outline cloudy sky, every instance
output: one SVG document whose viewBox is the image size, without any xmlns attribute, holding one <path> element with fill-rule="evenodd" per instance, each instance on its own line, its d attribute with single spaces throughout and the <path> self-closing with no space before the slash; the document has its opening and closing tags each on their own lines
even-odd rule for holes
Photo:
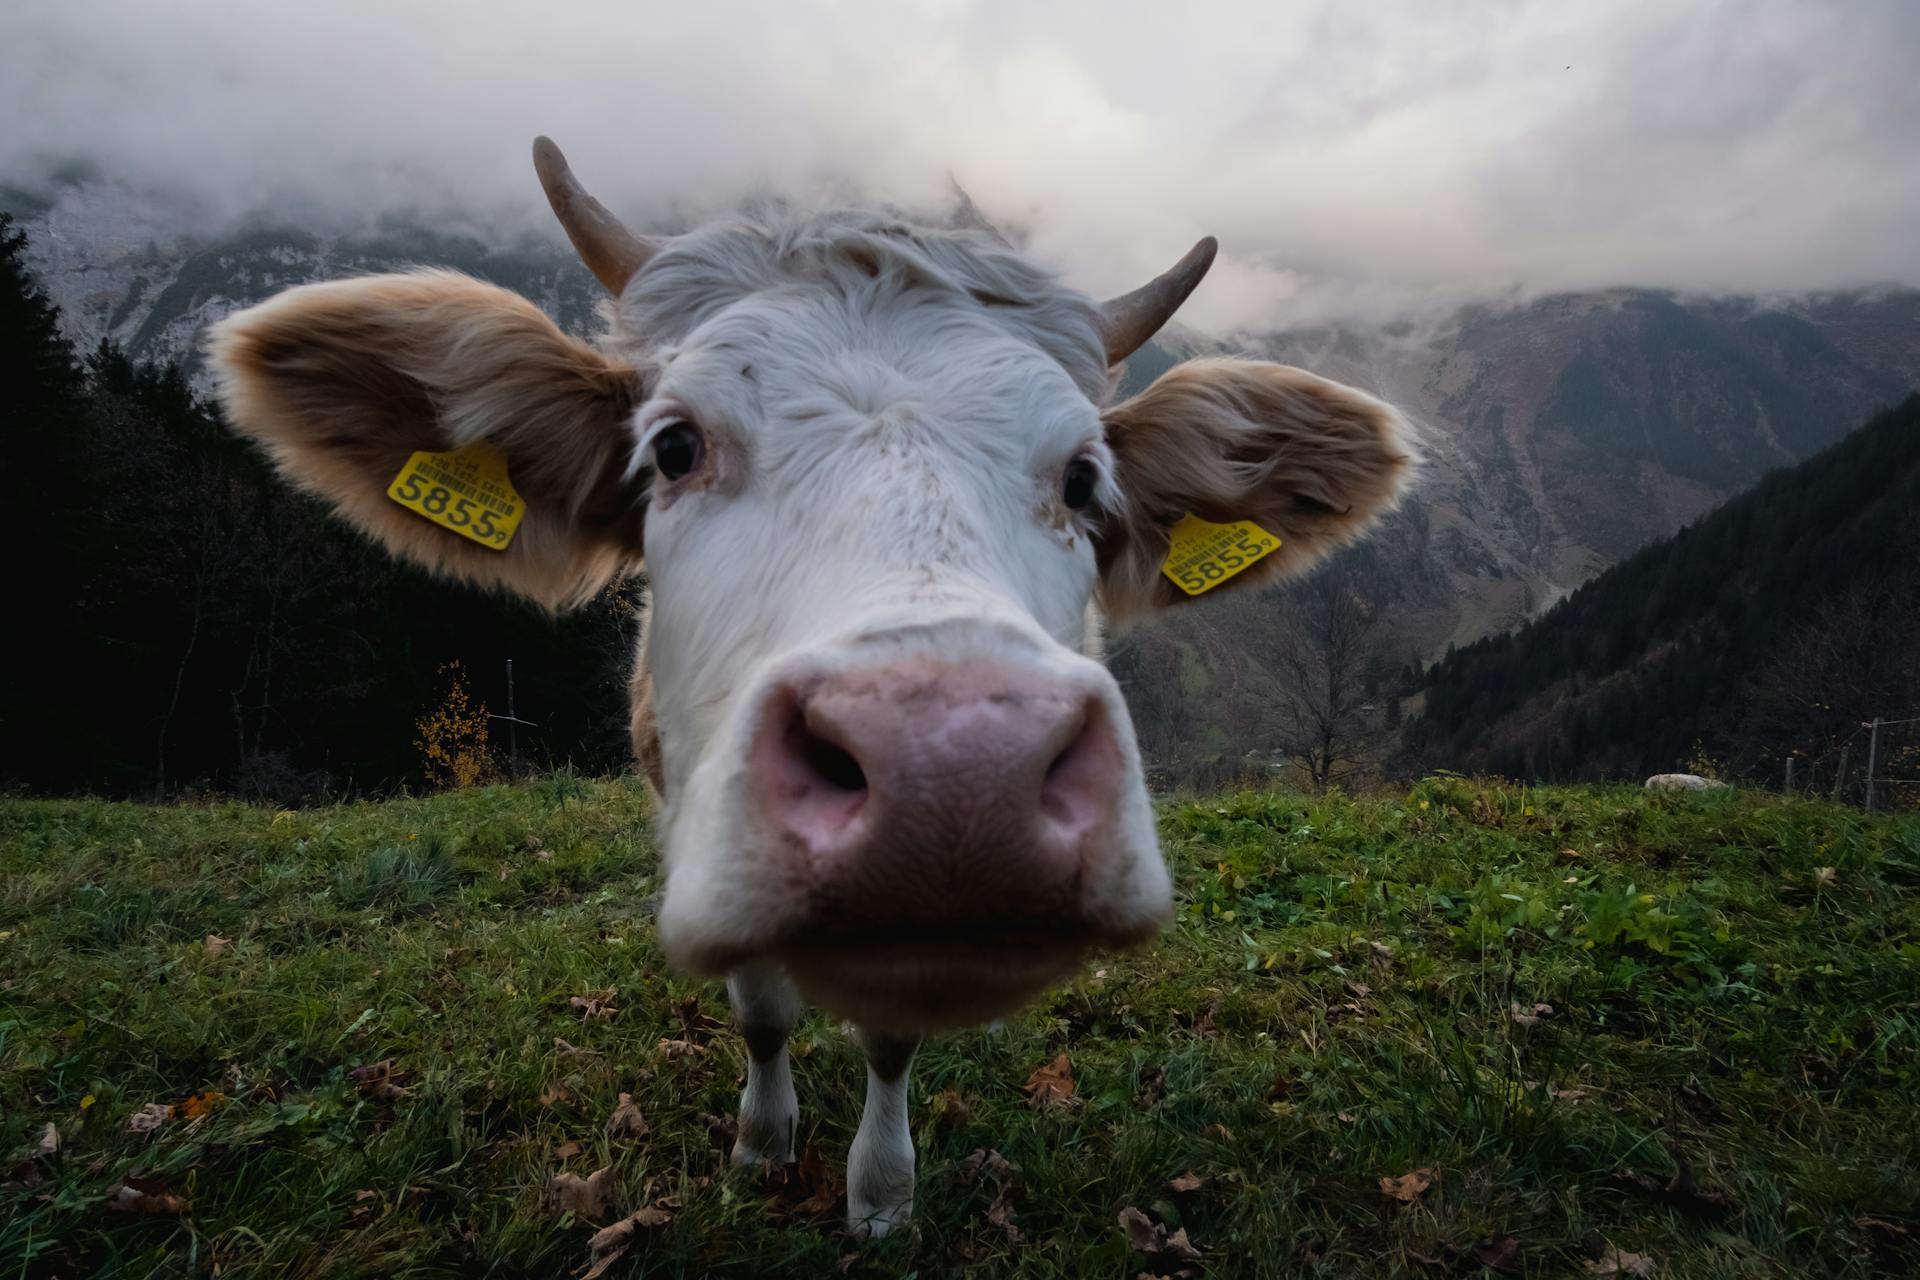
<svg viewBox="0 0 1920 1280">
<path fill-rule="evenodd" d="M 1920 281 L 1920 4 L 1912 0 L 1490 0 L 1480 3 L 907 0 L 747 3 L 718 0 L 421 4 L 382 0 L 269 3 L 264 0 L 10 0 L 0 59 L 0 179 L 30 184 L 79 159 L 141 189 L 184 188 L 209 224 L 275 212 L 320 225 L 396 211 L 465 220 L 502 232 L 546 225 L 526 151 L 534 133 L 554 135 L 590 187 L 638 226 L 730 207 L 749 194 L 840 195 L 932 208 L 959 182 L 991 218 L 1025 229 L 1031 250 L 1089 290 L 1116 291 L 1167 265 L 1203 232 L 1222 238 L 1222 264 L 1189 311 L 1208 330 L 1387 316 L 1473 297 L 1627 284 L 1752 293 Z"/>
</svg>

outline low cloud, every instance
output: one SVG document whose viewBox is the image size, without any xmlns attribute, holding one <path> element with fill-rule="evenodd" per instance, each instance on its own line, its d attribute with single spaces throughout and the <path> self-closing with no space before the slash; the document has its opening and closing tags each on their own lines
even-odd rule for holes
<svg viewBox="0 0 1920 1280">
<path fill-rule="evenodd" d="M 675 226 L 769 192 L 811 201 L 854 197 L 919 209 L 946 205 L 956 181 L 995 222 L 1021 229 L 1030 250 L 1094 292 L 1120 291 L 1168 264 L 1202 233 L 1222 238 L 1223 262 L 1186 317 L 1209 332 L 1385 318 L 1484 297 L 1630 284 L 1716 292 L 1792 292 L 1920 280 L 1920 169 L 1912 155 L 1920 127 L 1920 8 L 1908 0 L 1426 4 L 1031 4 L 925 0 L 823 4 L 417 4 L 347 0 L 297 7 L 187 0 L 14 0 L 0 57 L 0 99 L 11 125 L 0 145 L 0 179 L 29 186 L 79 166 L 188 201 L 207 224 L 271 215 L 336 227 L 396 214 L 457 221 L 495 233 L 550 229 L 526 153 L 536 132 L 559 139 L 587 183 L 636 225 Z"/>
</svg>

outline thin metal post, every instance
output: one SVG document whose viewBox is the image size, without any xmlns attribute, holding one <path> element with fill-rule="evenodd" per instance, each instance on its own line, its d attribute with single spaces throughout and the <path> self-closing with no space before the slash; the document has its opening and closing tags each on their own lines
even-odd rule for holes
<svg viewBox="0 0 1920 1280">
<path fill-rule="evenodd" d="M 515 700 L 513 665 L 513 659 L 507 658 L 506 663 L 510 762 L 511 776 L 516 777 L 520 776 L 520 764 L 517 746 L 517 712 Z"/>
<path fill-rule="evenodd" d="M 1785 768 L 1784 791 L 1791 794 L 1795 788 L 1795 757 L 1790 754 L 1785 760 Z"/>
<path fill-rule="evenodd" d="M 1833 800 L 1838 801 L 1844 800 L 1845 792 L 1845 783 L 1849 761 L 1850 743 L 1842 747 L 1833 788 Z"/>
<path fill-rule="evenodd" d="M 1875 811 L 1877 798 L 1877 773 L 1879 765 L 1879 754 L 1883 721 L 1880 717 L 1876 717 L 1871 724 L 1866 784 L 1866 808 L 1869 813 Z"/>
</svg>

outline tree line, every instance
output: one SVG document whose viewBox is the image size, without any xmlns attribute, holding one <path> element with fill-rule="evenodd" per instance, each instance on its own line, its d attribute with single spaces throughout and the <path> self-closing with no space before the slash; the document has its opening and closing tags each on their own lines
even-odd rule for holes
<svg viewBox="0 0 1920 1280">
<path fill-rule="evenodd" d="M 638 599 L 630 585 L 558 620 L 516 601 L 437 580 L 391 559 L 276 478 L 260 455 L 225 429 L 216 407 L 196 394 L 178 366 L 137 362 L 109 343 L 80 355 L 60 331 L 58 312 L 26 268 L 26 237 L 0 214 L 0 362 L 7 391 L 0 517 L 16 561 L 10 670 L 0 682 L 0 785 L 145 796 L 201 787 L 291 803 L 350 790 L 384 790 L 424 780 L 418 725 L 451 696 L 455 662 L 463 665 L 469 697 L 491 717 L 506 713 L 506 660 L 513 658 L 519 744 L 528 763 L 614 770 L 627 761 L 625 683 Z"/>
</svg>

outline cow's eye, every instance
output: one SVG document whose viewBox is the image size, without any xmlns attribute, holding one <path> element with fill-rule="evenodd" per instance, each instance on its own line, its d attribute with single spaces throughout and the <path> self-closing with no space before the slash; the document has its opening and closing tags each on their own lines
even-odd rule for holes
<svg viewBox="0 0 1920 1280">
<path fill-rule="evenodd" d="M 668 480 L 676 480 L 688 474 L 699 465 L 704 451 L 704 442 L 698 429 L 689 422 L 677 421 L 664 426 L 654 438 L 653 447 L 654 464 L 661 475 Z"/>
<path fill-rule="evenodd" d="M 1068 464 L 1063 476 L 1062 489 L 1062 501 L 1071 510 L 1083 510 L 1092 503 L 1097 481 L 1097 473 L 1093 463 L 1086 458 L 1077 458 Z"/>
</svg>

